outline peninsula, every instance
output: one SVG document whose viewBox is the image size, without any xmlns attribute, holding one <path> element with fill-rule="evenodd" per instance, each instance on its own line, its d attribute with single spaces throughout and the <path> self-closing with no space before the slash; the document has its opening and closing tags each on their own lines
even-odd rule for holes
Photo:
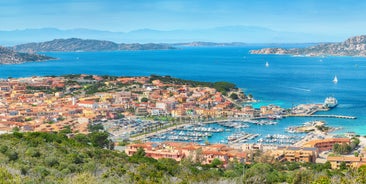
<svg viewBox="0 0 366 184">
<path fill-rule="evenodd" d="M 294 48 L 290 49 L 280 48 L 265 48 L 258 50 L 251 50 L 250 53 L 253 54 L 269 54 L 288 55 L 292 55 L 315 56 L 355 56 L 366 57 L 366 35 L 358 36 L 352 37 L 340 43 L 328 43 L 320 44 L 313 46 L 305 48 Z"/>
<path fill-rule="evenodd" d="M 108 51 L 129 50 L 162 50 L 175 49 L 175 48 L 166 44 L 157 44 L 151 43 L 143 44 L 135 43 L 129 44 L 123 43 L 119 44 L 114 42 L 101 40 L 82 39 L 76 38 L 70 38 L 68 39 L 55 39 L 51 41 L 42 42 L 34 43 L 30 43 L 17 45 L 10 48 L 14 50 L 20 52 L 50 52 L 54 51 L 61 52 L 89 51 Z"/>
<path fill-rule="evenodd" d="M 26 62 L 42 61 L 54 59 L 54 58 L 42 55 L 27 53 L 22 53 L 16 52 L 10 49 L 3 47 L 0 46 L 0 64 L 18 64 Z"/>
</svg>

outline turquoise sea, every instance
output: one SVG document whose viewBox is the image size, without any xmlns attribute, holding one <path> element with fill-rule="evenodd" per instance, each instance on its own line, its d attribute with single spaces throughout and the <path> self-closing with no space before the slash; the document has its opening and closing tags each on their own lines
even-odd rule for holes
<svg viewBox="0 0 366 184">
<path fill-rule="evenodd" d="M 268 104 L 275 104 L 286 107 L 303 103 L 322 103 L 327 96 L 333 96 L 338 99 L 339 105 L 325 114 L 336 114 L 356 116 L 357 120 L 333 119 L 323 119 L 330 125 L 344 128 L 338 132 L 354 131 L 359 134 L 366 135 L 366 58 L 358 57 L 299 57 L 275 55 L 250 55 L 248 50 L 266 47 L 266 45 L 242 46 L 240 47 L 183 47 L 176 50 L 142 51 L 94 52 L 57 52 L 43 53 L 61 59 L 44 62 L 36 62 L 17 65 L 0 65 L 0 78 L 72 74 L 90 74 L 128 76 L 143 76 L 152 74 L 167 75 L 180 78 L 204 81 L 227 81 L 235 83 L 239 87 L 244 89 L 245 93 L 251 94 L 260 101 L 253 105 L 257 107 Z M 313 118 L 287 118 L 279 121 L 277 125 L 254 127 L 247 131 L 258 131 L 264 134 L 273 133 L 283 133 L 285 127 L 302 124 L 307 121 L 314 120 Z M 336 74 L 339 81 L 336 85 L 332 81 Z M 264 66 L 267 61 L 270 67 Z"/>
</svg>

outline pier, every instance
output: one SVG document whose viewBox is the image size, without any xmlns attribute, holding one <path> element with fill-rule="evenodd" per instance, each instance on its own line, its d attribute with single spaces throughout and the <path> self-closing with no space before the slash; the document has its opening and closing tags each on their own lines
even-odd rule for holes
<svg viewBox="0 0 366 184">
<path fill-rule="evenodd" d="M 353 116 L 336 115 L 314 115 L 302 114 L 296 115 L 297 114 L 293 115 L 289 115 L 288 117 L 313 117 L 328 118 L 332 118 L 347 119 L 357 119 L 357 117 Z"/>
</svg>

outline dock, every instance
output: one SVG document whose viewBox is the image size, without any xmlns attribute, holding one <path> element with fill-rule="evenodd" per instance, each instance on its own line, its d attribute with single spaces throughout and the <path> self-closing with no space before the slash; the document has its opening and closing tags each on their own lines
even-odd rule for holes
<svg viewBox="0 0 366 184">
<path fill-rule="evenodd" d="M 287 117 L 313 117 L 328 118 L 332 118 L 347 119 L 357 119 L 357 117 L 353 116 L 336 115 L 316 115 L 300 114 L 296 115 L 296 114 L 294 115 L 290 115 Z"/>
</svg>

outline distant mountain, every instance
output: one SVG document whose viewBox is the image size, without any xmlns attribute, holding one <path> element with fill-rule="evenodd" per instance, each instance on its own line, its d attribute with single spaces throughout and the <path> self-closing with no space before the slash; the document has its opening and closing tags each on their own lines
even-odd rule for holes
<svg viewBox="0 0 366 184">
<path fill-rule="evenodd" d="M 54 58 L 46 56 L 40 55 L 35 54 L 23 53 L 16 52 L 10 49 L 6 48 L 0 46 L 0 64 L 18 64 L 26 62 L 39 61 L 49 60 L 54 59 Z"/>
<path fill-rule="evenodd" d="M 290 49 L 278 48 L 265 48 L 258 50 L 251 50 L 250 52 L 253 54 L 278 54 L 283 55 L 281 54 L 295 55 L 318 56 L 328 55 L 341 56 L 361 56 L 366 57 L 366 35 L 352 37 L 340 43 L 329 43 L 321 44 L 305 48 L 294 48 Z"/>
<path fill-rule="evenodd" d="M 28 51 L 37 52 L 62 51 L 66 52 L 83 51 L 104 51 L 127 50 L 155 50 L 170 49 L 174 49 L 174 47 L 164 44 L 155 44 L 151 43 L 147 44 L 140 44 L 136 43 L 132 44 L 124 44 L 126 43 L 119 44 L 109 41 L 97 40 L 93 40 L 87 39 L 87 40 L 75 38 L 70 38 L 68 39 L 56 39 L 51 41 L 35 43 L 30 43 L 18 45 L 11 47 L 13 50 L 21 52 L 30 52 Z"/>
<path fill-rule="evenodd" d="M 278 31 L 262 27 L 250 26 L 223 26 L 221 27 L 217 27 L 202 29 L 194 29 L 190 30 L 186 29 L 166 30 L 141 29 L 128 32 L 116 32 L 86 29 L 76 29 L 64 30 L 53 28 L 29 29 L 20 30 L 0 31 L 0 45 L 4 45 L 13 46 L 19 44 L 34 42 L 43 42 L 55 39 L 79 38 L 84 39 L 107 40 L 119 43 L 183 43 L 200 41 L 205 42 L 221 42 L 228 43 L 233 42 L 256 43 L 300 43 L 334 41 L 342 40 L 344 37 L 339 35 L 325 34 L 313 34 L 297 32 L 292 32 Z"/>
</svg>

